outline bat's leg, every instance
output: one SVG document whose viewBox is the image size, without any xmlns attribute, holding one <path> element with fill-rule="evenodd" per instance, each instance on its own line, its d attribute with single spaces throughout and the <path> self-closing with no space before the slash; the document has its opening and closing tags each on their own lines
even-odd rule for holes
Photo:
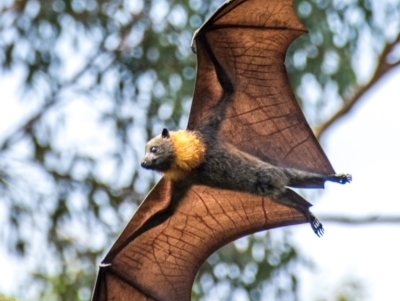
<svg viewBox="0 0 400 301">
<path fill-rule="evenodd" d="M 348 183 L 352 181 L 352 176 L 349 174 L 337 174 L 325 175 L 314 173 L 293 169 L 285 169 L 284 171 L 288 179 L 288 185 L 286 185 L 290 187 L 303 188 L 320 188 L 324 187 L 324 183 L 327 181 L 343 184 Z"/>
<path fill-rule="evenodd" d="M 315 234 L 319 237 L 324 234 L 324 229 L 322 224 L 309 210 L 310 205 L 306 200 L 296 193 L 290 189 L 286 189 L 285 193 L 284 193 L 279 197 L 273 200 L 279 203 L 283 204 L 296 209 L 302 213 L 310 224 Z"/>
</svg>

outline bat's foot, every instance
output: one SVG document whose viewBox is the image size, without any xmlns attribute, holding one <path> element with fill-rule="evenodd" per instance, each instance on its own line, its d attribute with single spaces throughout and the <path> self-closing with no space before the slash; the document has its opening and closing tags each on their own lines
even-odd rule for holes
<svg viewBox="0 0 400 301">
<path fill-rule="evenodd" d="M 326 180 L 342 184 L 350 183 L 352 180 L 352 175 L 348 174 L 336 174 L 329 176 Z"/>
<path fill-rule="evenodd" d="M 321 237 L 324 233 L 324 229 L 321 222 L 312 214 L 310 216 L 310 224 L 315 234 L 319 237 Z"/>
<path fill-rule="evenodd" d="M 338 174 L 337 176 L 340 184 L 344 184 L 349 183 L 352 181 L 352 175 L 348 174 Z"/>
</svg>

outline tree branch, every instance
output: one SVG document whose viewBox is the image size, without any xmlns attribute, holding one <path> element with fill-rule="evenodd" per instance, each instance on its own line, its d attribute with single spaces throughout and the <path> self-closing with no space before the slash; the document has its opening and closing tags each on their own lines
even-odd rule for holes
<svg viewBox="0 0 400 301">
<path fill-rule="evenodd" d="M 400 216 L 373 215 L 369 216 L 359 217 L 352 217 L 329 215 L 319 215 L 319 218 L 324 222 L 355 225 L 381 224 L 396 224 L 400 225 Z"/>
<path fill-rule="evenodd" d="M 400 66 L 400 60 L 394 63 L 388 63 L 388 56 L 396 45 L 396 44 L 400 42 L 400 32 L 396 39 L 392 43 L 386 44 L 379 58 L 375 71 L 370 80 L 366 85 L 357 87 L 355 92 L 350 98 L 344 99 L 344 103 L 342 107 L 328 119 L 322 124 L 318 126 L 313 130 L 318 140 L 320 140 L 322 135 L 326 132 L 326 130 L 348 113 L 350 112 L 355 105 L 369 89 L 382 79 L 384 75 L 397 66 Z"/>
</svg>

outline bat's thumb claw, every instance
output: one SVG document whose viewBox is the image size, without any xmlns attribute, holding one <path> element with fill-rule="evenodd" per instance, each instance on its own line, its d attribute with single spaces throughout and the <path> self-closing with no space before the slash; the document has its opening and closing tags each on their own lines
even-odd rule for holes
<svg viewBox="0 0 400 301">
<path fill-rule="evenodd" d="M 199 30 L 200 32 L 201 27 L 195 31 L 192 37 L 190 46 L 193 52 L 196 53 L 197 53 L 196 42 L 196 38 L 198 34 Z"/>
</svg>

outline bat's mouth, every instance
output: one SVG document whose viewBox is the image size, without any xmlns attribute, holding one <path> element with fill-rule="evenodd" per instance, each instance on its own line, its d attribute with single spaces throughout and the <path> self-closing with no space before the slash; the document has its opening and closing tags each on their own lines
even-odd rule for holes
<svg viewBox="0 0 400 301">
<path fill-rule="evenodd" d="M 148 158 L 144 158 L 141 162 L 141 167 L 148 170 L 155 170 L 161 172 L 162 172 L 166 171 L 170 169 L 171 165 L 169 162 L 170 161 L 164 161 L 166 160 L 160 162 L 156 159 Z"/>
<path fill-rule="evenodd" d="M 142 168 L 148 169 L 150 169 L 148 170 L 153 169 L 153 164 L 150 162 L 146 160 L 142 160 L 141 165 Z"/>
</svg>

